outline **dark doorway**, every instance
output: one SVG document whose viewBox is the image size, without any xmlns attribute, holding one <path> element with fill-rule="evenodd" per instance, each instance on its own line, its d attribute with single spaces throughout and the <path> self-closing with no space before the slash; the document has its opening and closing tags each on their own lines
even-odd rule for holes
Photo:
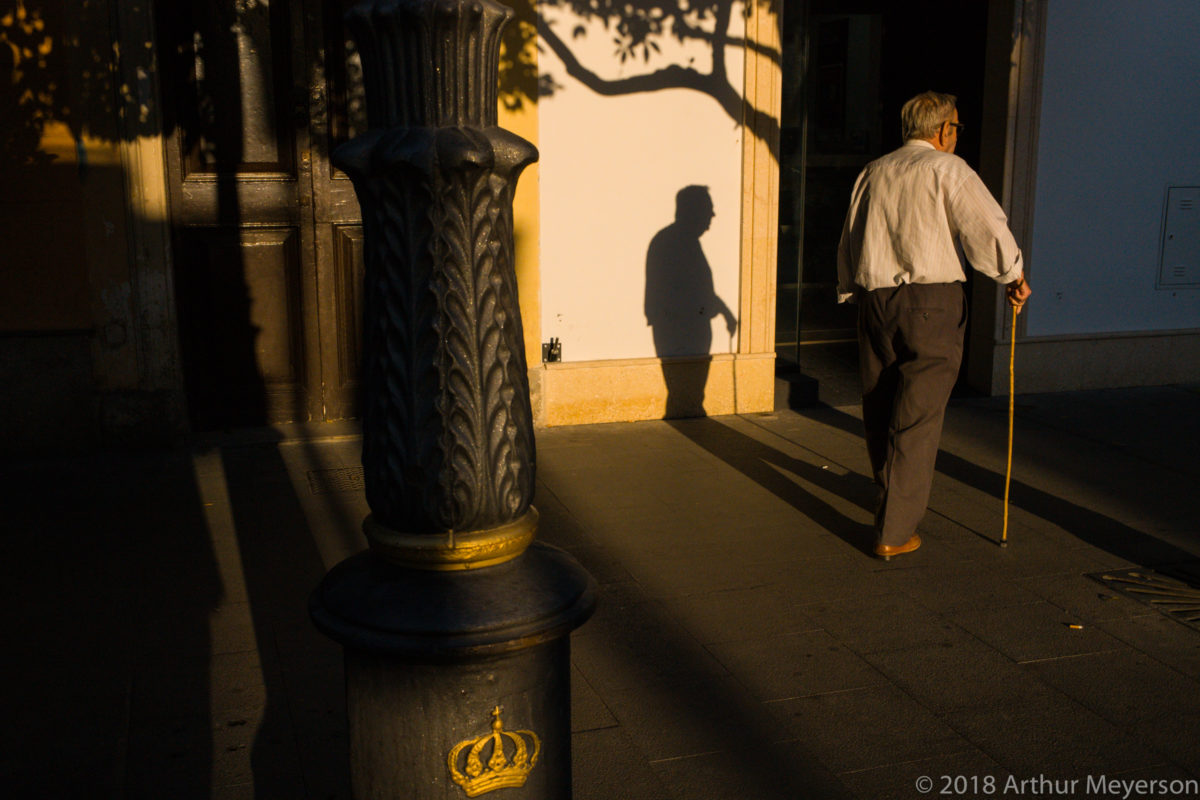
<svg viewBox="0 0 1200 800">
<path fill-rule="evenodd" d="M 836 304 L 836 250 L 849 197 L 857 173 L 870 161 L 900 145 L 899 109 L 909 97 L 929 89 L 956 94 L 964 128 L 956 153 L 978 170 L 989 0 L 785 0 L 783 98 L 780 156 L 781 176 L 777 295 L 776 352 L 784 368 L 804 367 L 806 346 L 854 340 L 855 307 Z"/>
</svg>

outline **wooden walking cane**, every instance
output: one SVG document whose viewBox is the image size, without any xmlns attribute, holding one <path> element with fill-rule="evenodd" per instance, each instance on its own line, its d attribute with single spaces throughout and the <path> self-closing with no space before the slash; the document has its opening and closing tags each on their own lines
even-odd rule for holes
<svg viewBox="0 0 1200 800">
<path fill-rule="evenodd" d="M 1009 511 L 1009 496 L 1011 479 L 1015 402 L 1015 347 L 1016 325 L 1017 316 L 1020 310 L 1018 306 L 1012 304 L 1012 318 L 1010 338 L 1009 384 L 1008 431 L 1006 472 L 1004 494 L 1003 520 L 1001 540 L 999 544 L 1003 548 L 1007 546 L 1007 535 Z"/>
</svg>

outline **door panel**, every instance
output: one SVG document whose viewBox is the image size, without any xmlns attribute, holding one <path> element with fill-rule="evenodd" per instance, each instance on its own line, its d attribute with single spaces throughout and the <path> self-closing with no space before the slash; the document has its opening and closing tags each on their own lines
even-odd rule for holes
<svg viewBox="0 0 1200 800">
<path fill-rule="evenodd" d="M 305 372 L 300 233 L 294 228 L 260 228 L 237 231 L 223 228 L 189 227 L 176 237 L 177 294 L 187 302 L 180 302 L 181 342 L 185 365 L 185 377 L 194 423 L 201 428 L 262 424 L 301 415 L 296 399 L 304 396 Z"/>
<path fill-rule="evenodd" d="M 285 0 L 205 3 L 194 0 L 169 10 L 178 48 L 184 51 L 175 62 L 178 116 L 185 124 L 184 179 L 199 173 L 233 173 L 276 172 L 295 175 L 295 134 L 302 130 L 292 121 L 292 49 L 288 34 L 291 15 Z"/>
<path fill-rule="evenodd" d="M 230 177 L 191 176 L 178 188 L 178 199 L 186 216 L 185 225 L 205 224 L 218 220 L 224 223 L 237 225 L 260 224 L 302 224 L 304 207 L 312 202 L 307 195 L 300 193 L 297 179 L 293 177 L 277 177 L 243 172 Z"/>
<path fill-rule="evenodd" d="M 255 298 L 248 315 L 251 328 L 255 335 L 255 360 L 259 373 L 268 387 L 302 383 L 303 374 L 297 367 L 303 363 L 302 297 L 298 231 L 284 229 L 255 229 L 241 233 L 241 257 L 245 282 L 249 295 Z"/>
<path fill-rule="evenodd" d="M 363 234 L 361 225 L 339 225 L 328 226 L 333 244 L 332 295 L 329 299 L 332 317 L 335 322 L 333 334 L 328 337 L 332 353 L 323 360 L 332 367 L 326 373 L 330 378 L 327 383 L 327 411 L 334 418 L 356 417 L 358 405 L 359 374 L 362 356 L 361 345 L 363 266 Z"/>
</svg>

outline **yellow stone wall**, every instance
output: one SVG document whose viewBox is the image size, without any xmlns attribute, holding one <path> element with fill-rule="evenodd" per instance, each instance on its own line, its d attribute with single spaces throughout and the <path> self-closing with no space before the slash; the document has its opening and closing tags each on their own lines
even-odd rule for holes
<svg viewBox="0 0 1200 800">
<path fill-rule="evenodd" d="M 508 24 L 502 45 L 501 87 L 498 118 L 500 126 L 517 134 L 534 144 L 538 145 L 537 82 L 536 16 L 532 3 L 509 2 L 516 12 L 516 17 Z M 532 367 L 541 361 L 539 239 L 539 165 L 535 163 L 526 169 L 519 181 L 514 201 L 515 266 L 517 275 L 527 362 Z"/>
</svg>

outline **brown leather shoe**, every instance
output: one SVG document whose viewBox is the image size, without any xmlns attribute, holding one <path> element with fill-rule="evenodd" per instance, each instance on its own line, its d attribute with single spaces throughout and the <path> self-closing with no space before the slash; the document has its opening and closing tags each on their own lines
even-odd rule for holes
<svg viewBox="0 0 1200 800">
<path fill-rule="evenodd" d="M 876 545 L 874 549 L 875 555 L 887 561 L 894 556 L 911 552 L 916 550 L 920 547 L 922 543 L 918 534 L 914 533 L 912 537 L 905 543 L 897 546 L 885 545 L 881 543 Z"/>
</svg>

